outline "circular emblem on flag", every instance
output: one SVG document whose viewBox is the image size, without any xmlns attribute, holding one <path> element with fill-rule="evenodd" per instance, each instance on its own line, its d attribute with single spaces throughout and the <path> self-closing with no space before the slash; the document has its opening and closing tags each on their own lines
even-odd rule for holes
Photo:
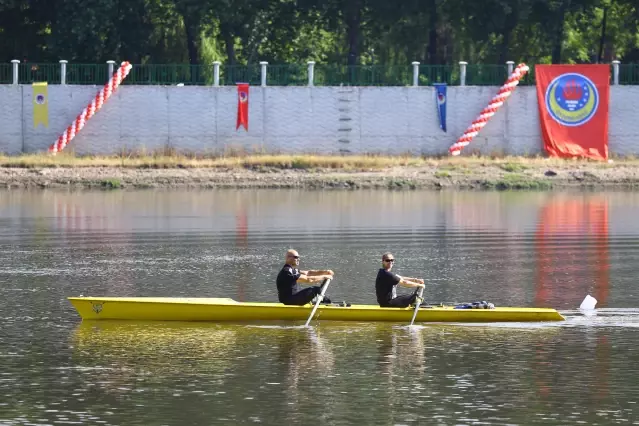
<svg viewBox="0 0 639 426">
<path fill-rule="evenodd" d="M 248 99 L 248 94 L 246 92 L 242 91 L 240 92 L 239 93 L 239 101 L 243 103 L 247 101 Z"/>
<path fill-rule="evenodd" d="M 41 94 L 38 94 L 35 99 L 36 103 L 41 105 L 45 103 L 45 96 Z"/>
<path fill-rule="evenodd" d="M 548 112 L 554 120 L 563 125 L 572 127 L 579 126 L 587 122 L 593 117 L 597 110 L 599 105 L 599 95 L 596 87 L 590 79 L 581 74 L 575 73 L 565 73 L 553 79 L 546 90 L 545 97 L 546 108 Z"/>
<path fill-rule="evenodd" d="M 444 104 L 446 100 L 446 96 L 444 94 L 440 93 L 438 93 L 437 96 L 437 100 L 439 105 L 440 105 Z"/>
</svg>

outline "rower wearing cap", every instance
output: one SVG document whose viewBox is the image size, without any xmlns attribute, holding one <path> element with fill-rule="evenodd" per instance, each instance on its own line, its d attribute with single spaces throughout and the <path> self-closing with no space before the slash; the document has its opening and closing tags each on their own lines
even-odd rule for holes
<svg viewBox="0 0 639 426">
<path fill-rule="evenodd" d="M 301 289 L 299 283 L 309 284 L 320 283 L 326 279 L 335 277 L 333 270 L 299 270 L 300 257 L 297 251 L 291 249 L 286 252 L 286 257 L 285 264 L 279 273 L 276 281 L 279 301 L 286 305 L 304 305 L 310 302 L 321 293 L 322 286 L 314 286 Z M 323 299 L 323 303 L 331 303 L 330 298 L 325 294 Z"/>
<path fill-rule="evenodd" d="M 416 303 L 418 290 L 425 287 L 423 279 L 403 277 L 391 272 L 395 259 L 391 252 L 387 252 L 382 255 L 382 268 L 379 269 L 376 280 L 376 294 L 378 303 L 382 307 L 395 307 L 404 308 Z M 409 294 L 397 296 L 396 291 L 396 287 L 398 284 L 403 286 L 417 288 L 413 294 Z"/>
</svg>

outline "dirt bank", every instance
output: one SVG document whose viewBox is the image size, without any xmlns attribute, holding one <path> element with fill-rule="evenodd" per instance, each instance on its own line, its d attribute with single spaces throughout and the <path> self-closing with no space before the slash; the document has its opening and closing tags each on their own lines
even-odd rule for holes
<svg viewBox="0 0 639 426">
<path fill-rule="evenodd" d="M 312 167 L 304 168 L 287 168 L 257 165 L 246 167 L 212 167 L 182 166 L 157 168 L 149 167 L 91 166 L 60 166 L 54 165 L 21 167 L 15 166 L 0 166 L 0 188 L 94 188 L 117 189 L 152 188 L 265 188 L 352 189 L 372 188 L 406 190 L 417 189 L 520 189 L 605 188 L 631 188 L 639 185 L 639 162 L 632 161 L 609 163 L 545 161 L 541 159 L 533 161 L 523 159 L 507 161 L 478 160 L 470 162 L 427 162 L 415 165 L 352 169 Z"/>
</svg>

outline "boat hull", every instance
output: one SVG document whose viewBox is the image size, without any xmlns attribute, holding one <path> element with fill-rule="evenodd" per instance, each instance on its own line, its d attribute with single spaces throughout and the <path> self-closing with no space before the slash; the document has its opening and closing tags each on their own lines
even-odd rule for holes
<svg viewBox="0 0 639 426">
<path fill-rule="evenodd" d="M 225 322 L 280 321 L 306 321 L 313 306 L 288 306 L 278 303 L 253 303 L 237 302 L 232 299 L 210 298 L 163 298 L 141 297 L 126 298 L 116 297 L 68 297 L 69 300 L 83 320 L 134 320 L 157 321 L 202 321 Z M 452 306 L 432 306 L 419 308 L 415 322 L 523 322 L 564 321 L 564 317 L 553 308 L 497 307 L 492 309 L 456 309 Z M 352 305 L 348 307 L 328 305 L 320 305 L 315 313 L 314 320 L 327 321 L 392 322 L 410 322 L 415 308 L 384 308 L 374 305 Z"/>
</svg>

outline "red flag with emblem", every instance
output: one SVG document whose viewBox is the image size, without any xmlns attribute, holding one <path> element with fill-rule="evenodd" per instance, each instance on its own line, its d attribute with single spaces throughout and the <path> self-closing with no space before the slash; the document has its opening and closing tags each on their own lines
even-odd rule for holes
<svg viewBox="0 0 639 426">
<path fill-rule="evenodd" d="M 238 106 L 237 111 L 237 116 L 236 131 L 242 125 L 248 132 L 248 116 L 249 94 L 249 83 L 237 83 Z"/>
<path fill-rule="evenodd" d="M 608 160 L 608 123 L 610 80 L 610 66 L 603 64 L 588 64 L 584 65 L 535 65 L 537 95 L 541 128 L 545 150 L 550 156 L 566 158 L 584 158 Z"/>
</svg>

